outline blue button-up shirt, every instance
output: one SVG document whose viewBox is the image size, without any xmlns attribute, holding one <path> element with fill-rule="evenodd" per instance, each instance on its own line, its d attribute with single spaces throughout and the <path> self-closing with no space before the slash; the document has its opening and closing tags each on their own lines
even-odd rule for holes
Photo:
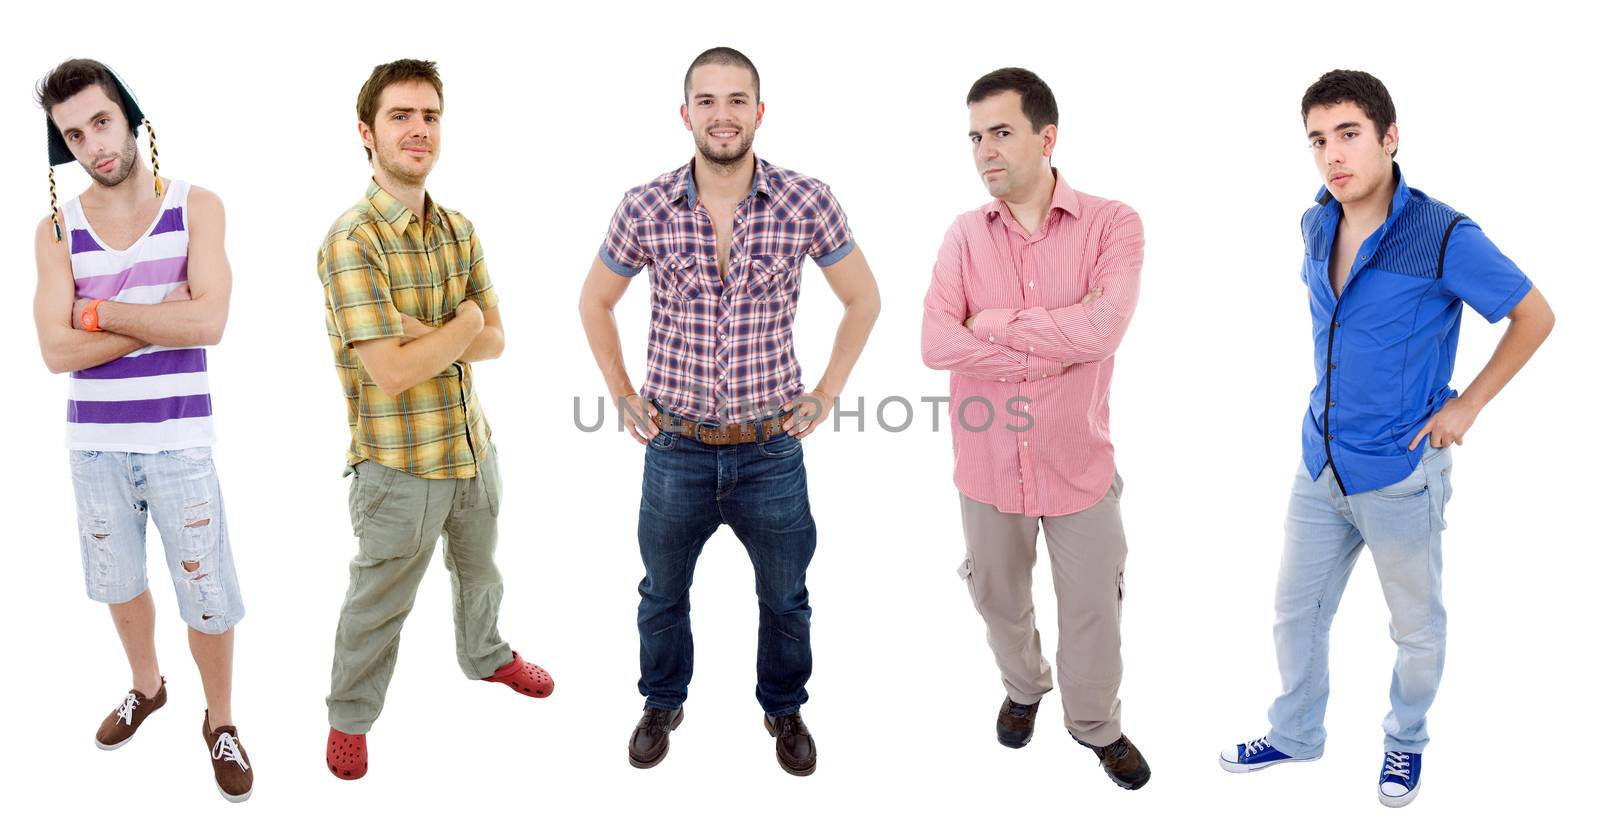
<svg viewBox="0 0 1600 818">
<path fill-rule="evenodd" d="M 1532 288 L 1531 280 L 1488 239 L 1476 223 L 1407 184 L 1396 165 L 1396 187 L 1386 222 L 1359 246 L 1342 294 L 1335 296 L 1329 276 L 1329 260 L 1343 208 L 1323 187 L 1302 219 L 1305 254 L 1301 275 L 1309 290 L 1317 380 L 1303 424 L 1303 460 L 1312 478 L 1331 465 L 1335 478 L 1345 495 L 1385 487 L 1406 478 L 1419 463 L 1424 447 L 1408 452 L 1410 442 L 1433 414 L 1458 393 L 1449 385 L 1455 361 L 1463 302 L 1492 323 L 1504 318 Z"/>
</svg>

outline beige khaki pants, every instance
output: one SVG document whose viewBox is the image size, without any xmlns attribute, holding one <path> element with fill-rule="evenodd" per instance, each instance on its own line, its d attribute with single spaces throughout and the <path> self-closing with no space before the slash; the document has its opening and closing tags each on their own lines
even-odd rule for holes
<svg viewBox="0 0 1600 818">
<path fill-rule="evenodd" d="M 1106 496 L 1092 507 L 1074 514 L 1041 518 L 1001 512 L 993 506 L 961 496 L 967 556 L 959 570 L 987 627 L 987 636 L 1009 698 L 1020 704 L 1034 704 L 1053 688 L 1051 667 L 1042 655 L 1031 588 L 1038 530 L 1044 531 L 1058 604 L 1059 643 L 1056 656 L 1066 727 L 1075 739 L 1098 747 L 1113 744 L 1121 734 L 1119 688 L 1121 678 L 1120 631 L 1123 573 L 1127 550 L 1120 515 L 1121 476 L 1117 476 Z"/>
</svg>

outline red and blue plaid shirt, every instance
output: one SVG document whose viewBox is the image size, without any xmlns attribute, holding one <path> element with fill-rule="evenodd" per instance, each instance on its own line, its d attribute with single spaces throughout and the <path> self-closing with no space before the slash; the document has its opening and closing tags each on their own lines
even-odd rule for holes
<svg viewBox="0 0 1600 818">
<path fill-rule="evenodd" d="M 647 264 L 651 269 L 652 313 L 643 396 L 672 415 L 703 422 L 744 422 L 775 414 L 782 405 L 804 394 L 791 339 L 804 256 L 811 256 L 821 268 L 847 257 L 855 245 L 844 212 L 825 183 L 757 159 L 751 193 L 735 210 L 726 281 L 718 274 L 715 225 L 695 193 L 693 162 L 627 192 L 615 212 L 599 256 L 617 275 L 634 276 Z"/>
</svg>

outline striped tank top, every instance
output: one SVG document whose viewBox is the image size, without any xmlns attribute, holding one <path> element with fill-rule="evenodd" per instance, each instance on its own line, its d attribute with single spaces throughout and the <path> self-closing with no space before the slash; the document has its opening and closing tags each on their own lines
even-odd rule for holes
<svg viewBox="0 0 1600 818">
<path fill-rule="evenodd" d="M 67 445 L 69 449 L 147 453 L 213 445 L 214 436 L 204 347 L 169 348 L 149 344 L 121 358 L 71 374 L 67 418 Z M 189 185 L 184 181 L 169 180 L 159 215 L 145 233 L 125 250 L 113 250 L 93 232 L 76 197 L 60 208 L 70 243 L 70 258 L 77 296 L 133 304 L 156 304 L 187 280 L 188 240 L 186 208 Z"/>
</svg>

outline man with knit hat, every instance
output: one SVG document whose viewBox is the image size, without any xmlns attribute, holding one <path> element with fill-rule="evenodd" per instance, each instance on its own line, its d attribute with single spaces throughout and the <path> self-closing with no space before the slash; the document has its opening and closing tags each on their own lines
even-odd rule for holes
<svg viewBox="0 0 1600 818">
<path fill-rule="evenodd" d="M 219 790 L 229 801 L 243 801 L 251 795 L 253 770 L 233 724 L 230 702 L 234 627 L 244 614 L 228 538 L 223 500 L 209 449 L 214 440 L 204 347 L 219 342 L 227 315 L 232 276 L 224 251 L 224 212 L 216 194 L 159 175 L 153 130 L 149 133 L 153 170 L 137 157 L 136 135 L 140 122 L 150 128 L 132 94 L 104 64 L 76 58 L 58 65 L 38 86 L 36 99 L 47 115 L 52 211 L 36 228 L 38 279 L 34 309 L 42 356 L 51 372 L 70 372 L 67 438 L 87 591 L 91 599 L 108 604 L 132 671 L 133 687 L 101 726 L 94 740 L 101 749 L 114 750 L 131 740 L 142 723 L 168 700 L 155 649 L 154 606 L 146 578 L 145 522 L 155 519 L 206 699 L 203 732 Z M 53 167 L 77 161 L 92 179 L 84 193 L 57 207 Z"/>
</svg>

